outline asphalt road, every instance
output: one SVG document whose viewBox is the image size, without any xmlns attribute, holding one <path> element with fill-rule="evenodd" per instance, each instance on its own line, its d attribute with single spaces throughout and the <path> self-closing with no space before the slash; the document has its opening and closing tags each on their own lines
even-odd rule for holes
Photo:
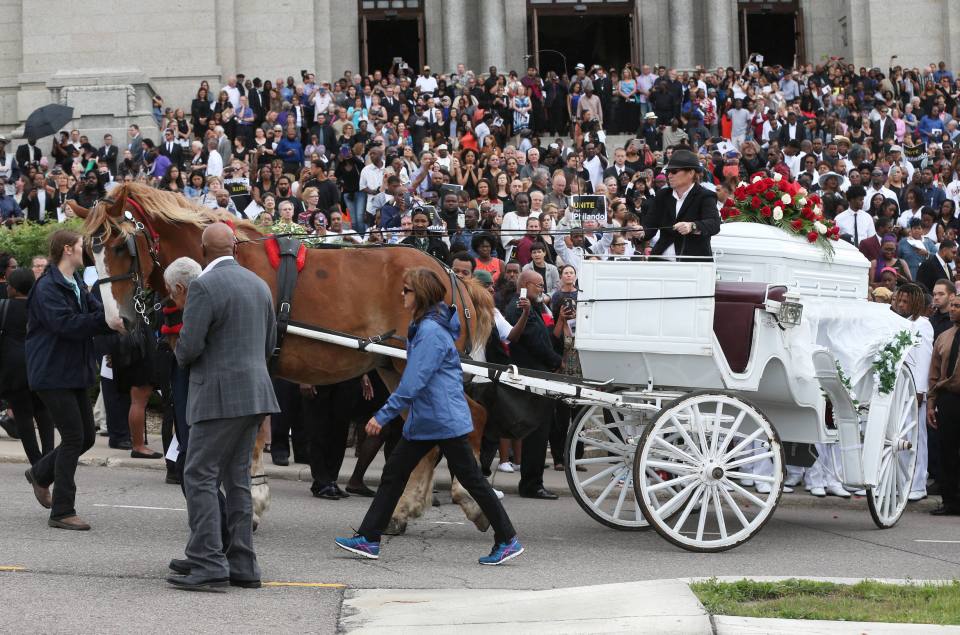
<svg viewBox="0 0 960 635">
<path fill-rule="evenodd" d="M 224 595 L 186 593 L 169 589 L 165 581 L 168 559 L 181 556 L 187 535 L 184 505 L 179 488 L 163 484 L 161 471 L 81 466 L 78 471 L 78 512 L 94 526 L 91 532 L 70 532 L 46 527 L 46 511 L 38 506 L 23 476 L 24 465 L 0 464 L 0 629 L 4 632 L 253 632 L 335 632 L 346 588 L 475 588 L 542 589 L 650 579 L 704 576 L 793 575 L 937 579 L 960 577 L 960 519 L 908 512 L 895 529 L 875 530 L 867 511 L 832 507 L 781 507 L 756 538 L 735 550 L 719 554 L 694 554 L 675 548 L 651 531 L 626 533 L 608 529 L 589 519 L 569 496 L 556 501 L 534 501 L 508 496 L 505 503 L 528 553 L 502 568 L 478 567 L 475 558 L 489 551 L 493 536 L 479 534 L 452 504 L 434 508 L 409 527 L 407 536 L 386 539 L 380 562 L 356 560 L 333 546 L 332 537 L 352 534 L 370 501 L 356 497 L 334 502 L 311 498 L 307 483 L 272 481 L 272 506 L 254 539 L 265 581 L 343 586 L 276 586 L 255 591 L 232 589 Z M 2 567 L 23 567 L 17 571 L 4 571 Z"/>
</svg>

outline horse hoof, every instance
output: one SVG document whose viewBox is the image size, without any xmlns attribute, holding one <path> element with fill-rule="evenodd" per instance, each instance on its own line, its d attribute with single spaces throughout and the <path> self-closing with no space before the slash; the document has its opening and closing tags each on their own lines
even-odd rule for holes
<svg viewBox="0 0 960 635">
<path fill-rule="evenodd" d="M 405 533 L 407 525 L 406 521 L 400 521 L 392 518 L 386 529 L 383 533 L 387 535 L 401 535 Z"/>
</svg>

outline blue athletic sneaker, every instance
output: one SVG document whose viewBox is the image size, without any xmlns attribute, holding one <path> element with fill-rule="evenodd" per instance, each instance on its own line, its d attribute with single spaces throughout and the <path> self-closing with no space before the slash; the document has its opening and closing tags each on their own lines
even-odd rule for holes
<svg viewBox="0 0 960 635">
<path fill-rule="evenodd" d="M 509 542 L 496 544 L 491 551 L 489 555 L 479 558 L 479 564 L 484 565 L 498 565 L 514 558 L 523 553 L 524 548 L 515 536 Z"/>
<path fill-rule="evenodd" d="M 371 542 L 358 534 L 351 538 L 346 538 L 338 537 L 334 539 L 337 546 L 353 553 L 369 559 L 379 559 L 380 544 L 376 542 Z"/>
</svg>

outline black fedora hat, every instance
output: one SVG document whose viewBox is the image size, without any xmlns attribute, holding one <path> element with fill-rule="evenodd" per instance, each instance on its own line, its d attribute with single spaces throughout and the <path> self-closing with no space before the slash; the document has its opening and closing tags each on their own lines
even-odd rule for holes
<svg viewBox="0 0 960 635">
<path fill-rule="evenodd" d="M 663 170 L 680 169 L 690 169 L 699 171 L 701 167 L 699 160 L 696 154 L 688 150 L 678 149 L 672 153 L 669 161 Z"/>
</svg>

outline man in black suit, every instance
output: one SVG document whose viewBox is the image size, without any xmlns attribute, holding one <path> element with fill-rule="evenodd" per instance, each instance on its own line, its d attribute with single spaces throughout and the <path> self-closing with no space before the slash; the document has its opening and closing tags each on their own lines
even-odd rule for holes
<svg viewBox="0 0 960 635">
<path fill-rule="evenodd" d="M 787 121 L 779 126 L 778 139 L 781 147 L 785 147 L 790 140 L 803 141 L 806 137 L 806 131 L 804 126 L 795 112 L 791 111 L 787 115 Z"/>
<path fill-rule="evenodd" d="M 21 197 L 20 208 L 25 211 L 27 220 L 38 223 L 44 223 L 50 221 L 57 222 L 56 200 L 53 189 L 47 185 L 42 174 L 38 173 L 34 177 L 32 187 Z"/>
<path fill-rule="evenodd" d="M 716 195 L 697 183 L 696 176 L 701 169 L 697 156 L 689 150 L 675 150 L 665 168 L 668 176 L 669 187 L 658 190 L 649 212 L 643 220 L 643 237 L 648 240 L 659 237 L 652 251 L 652 255 L 665 257 L 682 256 L 712 259 L 711 236 L 719 233 L 721 220 L 718 212 Z"/>
<path fill-rule="evenodd" d="M 103 136 L 104 145 L 99 148 L 97 152 L 98 160 L 102 160 L 106 161 L 110 174 L 115 177 L 117 172 L 118 148 L 113 145 L 113 139 L 111 134 L 108 133 Z"/>
<path fill-rule="evenodd" d="M 619 178 L 622 173 L 625 172 L 632 177 L 635 171 L 631 168 L 625 165 L 626 157 L 626 151 L 622 148 L 616 148 L 614 151 L 613 163 L 603 171 L 603 178 L 605 179 L 611 176 L 617 178 L 619 184 Z"/>
<path fill-rule="evenodd" d="M 169 128 L 163 131 L 163 140 L 159 145 L 158 149 L 160 154 L 167 157 L 170 161 L 171 165 L 181 168 L 183 156 L 183 151 L 182 147 L 176 140 L 173 129 Z"/>
<path fill-rule="evenodd" d="M 928 291 L 932 291 L 936 281 L 942 279 L 953 280 L 952 265 L 957 255 L 957 242 L 946 239 L 940 243 L 938 252 L 928 257 L 919 267 L 917 273 L 917 282 L 924 286 Z"/>
<path fill-rule="evenodd" d="M 255 77 L 252 81 L 252 86 L 248 93 L 248 104 L 253 109 L 255 117 L 254 125 L 258 126 L 264 121 L 266 114 L 265 98 L 262 89 L 262 83 L 260 77 Z"/>
<path fill-rule="evenodd" d="M 17 164 L 23 169 L 31 163 L 38 163 L 42 157 L 42 152 L 36 145 L 37 140 L 34 138 L 28 138 L 27 143 L 18 147 L 15 156 Z"/>
</svg>

